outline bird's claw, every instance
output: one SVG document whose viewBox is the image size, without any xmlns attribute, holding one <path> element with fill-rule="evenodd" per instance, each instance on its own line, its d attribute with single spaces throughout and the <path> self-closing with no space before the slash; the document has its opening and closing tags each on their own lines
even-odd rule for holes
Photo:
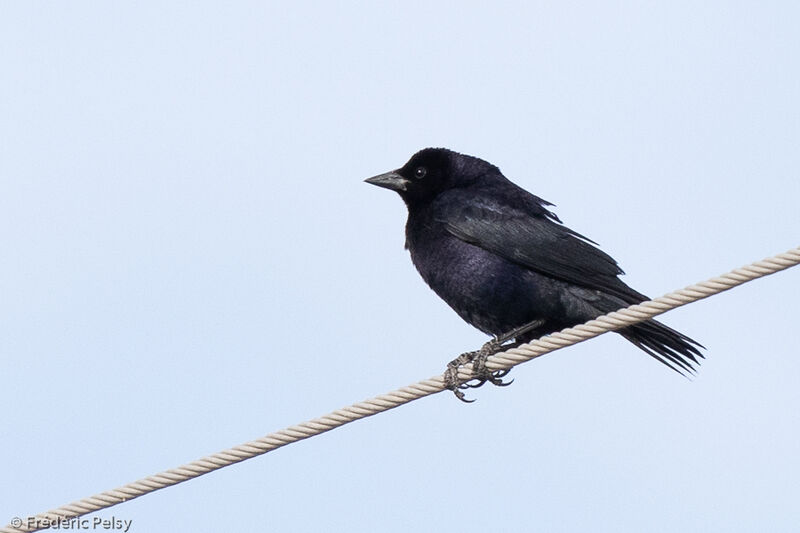
<svg viewBox="0 0 800 533">
<path fill-rule="evenodd" d="M 502 350 L 502 346 L 497 346 L 495 351 L 491 353 L 481 351 L 472 363 L 473 365 L 473 374 L 479 382 L 475 384 L 465 384 L 471 388 L 478 388 L 488 381 L 493 385 L 505 387 L 513 383 L 513 379 L 507 382 L 503 381 L 504 377 L 509 374 L 510 369 L 492 371 L 487 368 L 486 363 L 489 356 Z"/>
<path fill-rule="evenodd" d="M 471 403 L 475 401 L 466 399 L 463 390 L 480 387 L 488 381 L 497 386 L 509 386 L 514 380 L 506 382 L 502 380 L 510 371 L 510 369 L 493 371 L 489 370 L 486 365 L 488 357 L 503 350 L 502 342 L 497 339 L 493 339 L 483 345 L 480 350 L 463 353 L 448 364 L 444 376 L 444 384 L 446 388 L 452 391 L 458 399 L 466 403 Z M 465 382 L 460 382 L 458 375 L 458 368 L 469 363 L 473 364 L 472 372 L 473 377 Z M 476 383 L 469 383 L 476 380 Z"/>
<path fill-rule="evenodd" d="M 458 399 L 466 403 L 471 403 L 475 401 L 466 399 L 465 395 L 462 391 L 471 387 L 465 383 L 460 382 L 458 375 L 458 371 L 459 367 L 470 362 L 474 359 L 476 352 L 467 352 L 462 354 L 448 364 L 444 374 L 444 383 L 445 387 L 453 392 Z"/>
</svg>

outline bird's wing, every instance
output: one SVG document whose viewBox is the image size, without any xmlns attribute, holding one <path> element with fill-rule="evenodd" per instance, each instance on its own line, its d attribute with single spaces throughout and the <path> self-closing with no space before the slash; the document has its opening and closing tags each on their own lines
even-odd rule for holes
<svg viewBox="0 0 800 533">
<path fill-rule="evenodd" d="M 632 303 L 642 301 L 645 297 L 632 289 L 616 277 L 624 273 L 614 259 L 594 246 L 590 240 L 560 224 L 554 214 L 545 208 L 546 202 L 532 195 L 528 196 L 525 203 L 512 206 L 483 195 L 471 195 L 462 199 L 451 198 L 439 205 L 436 218 L 454 236 L 540 273 L 577 285 L 610 293 Z"/>
</svg>

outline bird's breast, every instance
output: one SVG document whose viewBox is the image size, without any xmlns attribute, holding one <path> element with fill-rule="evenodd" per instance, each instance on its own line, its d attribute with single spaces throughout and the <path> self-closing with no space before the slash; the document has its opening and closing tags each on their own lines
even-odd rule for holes
<svg viewBox="0 0 800 533">
<path fill-rule="evenodd" d="M 536 275 L 484 249 L 456 238 L 443 227 L 427 226 L 421 231 L 414 231 L 413 225 L 407 233 L 407 245 L 413 263 L 426 283 L 467 322 L 488 334 L 501 334 L 536 318 L 536 311 L 532 297 L 536 292 Z"/>
</svg>

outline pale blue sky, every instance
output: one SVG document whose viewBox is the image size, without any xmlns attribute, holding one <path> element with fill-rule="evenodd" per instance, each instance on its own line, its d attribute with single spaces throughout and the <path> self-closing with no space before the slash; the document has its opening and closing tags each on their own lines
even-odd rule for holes
<svg viewBox="0 0 800 533">
<path fill-rule="evenodd" d="M 2 377 L 0 522 L 49 509 L 190 461 L 441 371 L 447 360 L 487 339 L 462 321 L 422 283 L 403 248 L 405 209 L 396 195 L 361 183 L 364 178 L 399 166 L 422 146 L 443 146 L 486 158 L 522 186 L 557 205 L 556 212 L 569 226 L 599 242 L 628 272 L 627 283 L 654 296 L 799 245 L 800 10 L 794 2 L 480 3 L 8 2 L 0 15 L 0 373 Z M 553 354 L 514 370 L 513 387 L 480 389 L 472 406 L 441 394 L 97 514 L 133 520 L 132 532 L 317 531 L 795 531 L 800 520 L 800 401 L 797 329 L 799 268 L 670 313 L 663 320 L 708 346 L 708 359 L 695 380 L 681 379 L 614 334 Z"/>
</svg>

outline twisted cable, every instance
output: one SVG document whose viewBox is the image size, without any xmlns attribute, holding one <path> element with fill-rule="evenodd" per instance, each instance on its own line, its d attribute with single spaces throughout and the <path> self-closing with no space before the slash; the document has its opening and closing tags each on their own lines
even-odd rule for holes
<svg viewBox="0 0 800 533">
<path fill-rule="evenodd" d="M 50 527 L 58 527 L 59 523 L 119 504 L 144 495 L 200 476 L 219 469 L 266 453 L 289 444 L 329 431 L 354 421 L 386 411 L 412 401 L 444 390 L 443 375 L 439 375 L 390 392 L 334 411 L 325 415 L 275 432 L 254 440 L 177 467 L 25 519 L 16 518 L 8 525 L 0 529 L 0 533 L 30 532 Z M 670 293 L 663 296 L 604 315 L 583 324 L 560 331 L 489 357 L 485 365 L 491 370 L 507 369 L 548 353 L 651 318 L 676 308 L 719 293 L 753 280 L 800 264 L 800 246 L 788 251 Z M 472 363 L 459 368 L 458 377 L 462 382 L 472 379 Z"/>
</svg>

